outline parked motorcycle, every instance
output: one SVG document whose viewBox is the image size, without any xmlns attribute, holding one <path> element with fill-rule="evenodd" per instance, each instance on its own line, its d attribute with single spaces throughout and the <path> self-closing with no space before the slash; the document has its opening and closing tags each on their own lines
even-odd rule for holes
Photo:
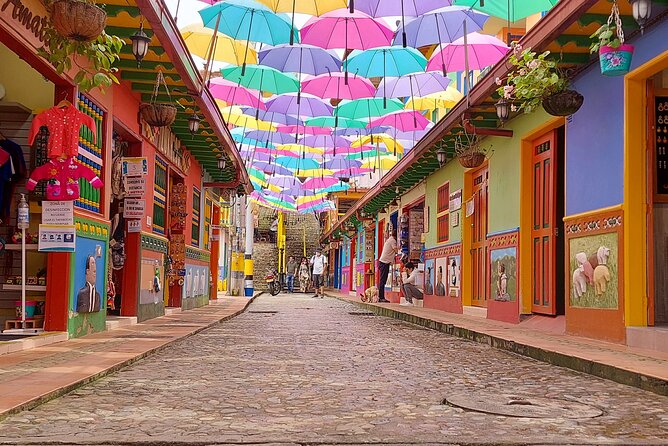
<svg viewBox="0 0 668 446">
<path fill-rule="evenodd" d="M 267 283 L 268 289 L 271 295 L 274 296 L 278 295 L 282 291 L 282 287 L 279 276 L 278 272 L 274 270 L 265 276 L 265 282 Z"/>
</svg>

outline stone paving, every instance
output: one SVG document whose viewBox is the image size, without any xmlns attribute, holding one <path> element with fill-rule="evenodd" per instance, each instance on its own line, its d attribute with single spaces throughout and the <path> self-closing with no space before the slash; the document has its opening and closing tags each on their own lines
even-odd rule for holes
<svg viewBox="0 0 668 446">
<path fill-rule="evenodd" d="M 370 315 L 348 302 L 281 295 L 277 297 L 259 297 L 246 313 L 172 345 L 158 353 L 58 399 L 0 421 L 0 444 L 43 444 L 54 441 L 63 444 L 224 444 L 473 444 L 668 444 L 668 398 L 536 361 L 395 320 Z M 486 399 L 526 404 L 533 398 L 577 409 L 566 417 L 563 409 L 537 411 L 548 418 L 501 416 L 441 404 L 451 395 L 466 399 L 468 393 L 472 403 Z M 525 415 L 535 413 L 528 405 Z"/>
</svg>

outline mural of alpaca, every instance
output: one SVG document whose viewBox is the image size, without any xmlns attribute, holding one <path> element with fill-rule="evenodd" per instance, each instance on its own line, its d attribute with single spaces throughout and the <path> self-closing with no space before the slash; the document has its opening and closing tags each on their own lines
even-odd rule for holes
<svg viewBox="0 0 668 446">
<path fill-rule="evenodd" d="M 597 260 L 598 264 L 594 271 L 594 283 L 596 296 L 600 296 L 606 292 L 607 284 L 611 279 L 610 273 L 607 265 L 607 261 L 610 253 L 610 249 L 604 246 L 600 246 L 597 251 Z"/>
<path fill-rule="evenodd" d="M 584 266 L 580 265 L 574 270 L 573 275 L 573 289 L 575 294 L 578 298 L 583 296 L 586 292 L 587 288 L 587 279 L 584 271 Z"/>
<path fill-rule="evenodd" d="M 593 286 L 594 280 L 593 278 L 594 268 L 592 265 L 585 252 L 579 252 L 574 256 L 579 266 L 584 266 L 584 273 L 586 277 L 589 284 Z"/>
</svg>

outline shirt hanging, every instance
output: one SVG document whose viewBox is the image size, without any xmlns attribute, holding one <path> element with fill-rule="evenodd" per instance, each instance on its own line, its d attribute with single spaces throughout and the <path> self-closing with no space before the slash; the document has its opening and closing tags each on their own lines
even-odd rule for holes
<svg viewBox="0 0 668 446">
<path fill-rule="evenodd" d="M 62 156 L 69 157 L 75 157 L 78 153 L 79 133 L 82 125 L 87 127 L 91 132 L 93 142 L 96 142 L 96 125 L 94 119 L 78 110 L 71 104 L 65 107 L 53 107 L 41 113 L 34 118 L 32 122 L 29 138 L 29 144 L 32 145 L 39 130 L 43 126 L 47 127 L 49 131 L 48 152 L 48 158 L 54 158 Z"/>
<path fill-rule="evenodd" d="M 48 180 L 46 191 L 47 200 L 74 200 L 78 199 L 80 195 L 78 179 L 85 178 L 94 188 L 98 189 L 102 187 L 102 182 L 93 170 L 81 164 L 75 162 L 73 158 L 65 159 L 53 159 L 33 171 L 26 185 L 26 190 L 33 191 L 39 180 Z"/>
<path fill-rule="evenodd" d="M 26 175 L 26 167 L 22 147 L 7 138 L 0 141 L 0 148 L 10 156 L 5 162 L 0 164 L 0 218 L 6 218 L 10 215 L 12 198 L 16 186 Z"/>
</svg>

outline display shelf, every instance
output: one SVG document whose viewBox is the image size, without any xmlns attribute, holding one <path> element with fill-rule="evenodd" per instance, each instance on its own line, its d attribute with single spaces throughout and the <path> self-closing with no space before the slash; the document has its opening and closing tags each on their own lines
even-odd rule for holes
<svg viewBox="0 0 668 446">
<path fill-rule="evenodd" d="M 0 102 L 0 112 L 4 113 L 21 114 L 29 115 L 32 114 L 32 110 L 22 104 L 15 102 Z"/>
<path fill-rule="evenodd" d="M 7 291 L 21 291 L 22 289 L 22 285 L 10 284 L 3 284 L 2 286 L 2 290 Z M 25 287 L 26 291 L 46 291 L 47 287 L 46 286 L 38 285 L 26 285 Z"/>
<path fill-rule="evenodd" d="M 5 250 L 12 251 L 21 251 L 23 245 L 19 244 L 6 244 L 5 246 Z M 38 244 L 26 244 L 26 250 L 29 251 L 37 251 L 38 249 Z"/>
</svg>

